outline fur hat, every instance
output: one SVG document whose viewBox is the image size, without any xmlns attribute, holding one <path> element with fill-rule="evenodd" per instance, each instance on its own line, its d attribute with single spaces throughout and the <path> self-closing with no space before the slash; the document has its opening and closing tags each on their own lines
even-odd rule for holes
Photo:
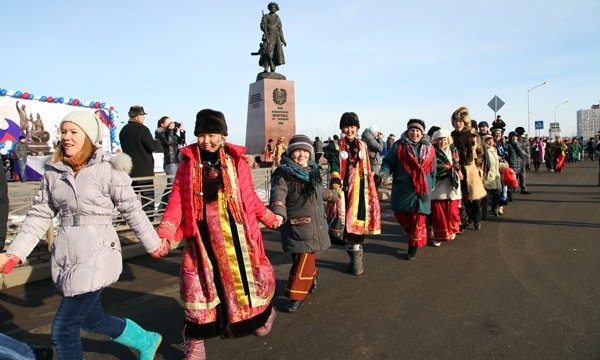
<svg viewBox="0 0 600 360">
<path fill-rule="evenodd" d="M 482 141 L 483 142 L 484 142 L 489 138 L 494 138 L 491 135 L 487 134 L 486 134 L 481 137 Z"/>
<path fill-rule="evenodd" d="M 504 133 L 504 129 L 500 127 L 493 127 L 490 129 L 490 133 L 492 133 L 492 134 L 496 132 Z"/>
<path fill-rule="evenodd" d="M 219 134 L 228 135 L 228 130 L 225 118 L 222 112 L 210 109 L 203 109 L 197 113 L 195 125 L 194 135 L 197 136 L 203 133 Z"/>
<path fill-rule="evenodd" d="M 103 125 L 100 119 L 94 114 L 90 112 L 82 110 L 78 110 L 67 114 L 61 122 L 59 127 L 62 127 L 62 124 L 66 122 L 71 122 L 78 126 L 87 136 L 91 141 L 93 145 L 99 143 L 102 138 L 103 132 Z"/>
<path fill-rule="evenodd" d="M 514 131 L 511 131 L 508 136 L 508 138 L 510 141 L 513 137 L 518 136 L 518 133 Z"/>
<path fill-rule="evenodd" d="M 314 157 L 314 149 L 312 145 L 312 142 L 308 136 L 299 134 L 300 135 L 295 135 L 290 138 L 288 145 L 288 147 L 286 151 L 288 156 L 292 154 L 295 150 L 300 149 L 304 149 L 310 153 L 310 158 L 313 159 Z"/>
<path fill-rule="evenodd" d="M 434 141 L 440 138 L 449 138 L 451 137 L 451 133 L 450 130 L 444 129 L 440 129 L 436 131 L 435 131 L 432 136 L 432 140 L 434 140 Z"/>
<path fill-rule="evenodd" d="M 525 129 L 522 127 L 517 127 L 515 130 L 516 133 L 520 136 L 521 136 L 525 133 Z"/>
<path fill-rule="evenodd" d="M 129 117 L 132 118 L 138 115 L 147 115 L 147 114 L 142 106 L 136 105 L 134 105 L 130 107 L 128 114 Z"/>
<path fill-rule="evenodd" d="M 439 126 L 433 126 L 428 130 L 427 135 L 431 138 L 432 138 L 434 133 L 442 128 L 438 127 Z"/>
<path fill-rule="evenodd" d="M 484 127 L 482 126 L 489 127 L 489 125 L 487 121 L 481 121 L 480 123 L 479 121 L 478 127 Z"/>
<path fill-rule="evenodd" d="M 353 112 L 345 112 L 342 116 L 340 120 L 340 126 L 339 124 L 340 129 L 350 126 L 355 126 L 360 129 L 360 126 L 359 119 L 357 114 Z"/>
<path fill-rule="evenodd" d="M 425 134 L 425 124 L 423 120 L 417 119 L 410 119 L 407 124 L 407 130 L 408 130 L 412 128 L 416 128 L 420 130 L 422 134 Z"/>
<path fill-rule="evenodd" d="M 471 130 L 471 118 L 467 107 L 461 106 L 454 111 L 451 117 L 451 121 L 453 126 L 455 121 L 459 120 L 463 121 L 465 128 L 466 132 Z"/>
</svg>

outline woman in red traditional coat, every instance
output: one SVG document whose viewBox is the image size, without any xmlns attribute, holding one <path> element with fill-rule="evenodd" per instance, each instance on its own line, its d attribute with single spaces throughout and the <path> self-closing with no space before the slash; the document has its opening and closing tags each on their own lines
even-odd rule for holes
<svg viewBox="0 0 600 360">
<path fill-rule="evenodd" d="M 257 220 L 269 227 L 277 228 L 283 219 L 269 210 L 255 193 L 250 170 L 244 155 L 246 148 L 224 142 L 227 135 L 227 125 L 223 113 L 205 108 L 197 114 L 194 134 L 197 138 L 197 143 L 181 149 L 182 159 L 175 178 L 171 196 L 158 231 L 160 237 L 170 242 L 186 240 L 182 257 L 180 296 L 185 310 L 184 331 L 185 359 L 206 359 L 204 344 L 204 339 L 219 336 L 223 338 L 238 337 L 253 334 L 260 336 L 267 335 L 271 328 L 276 312 L 271 303 L 275 288 L 274 272 L 264 250 L 261 233 Z"/>
</svg>

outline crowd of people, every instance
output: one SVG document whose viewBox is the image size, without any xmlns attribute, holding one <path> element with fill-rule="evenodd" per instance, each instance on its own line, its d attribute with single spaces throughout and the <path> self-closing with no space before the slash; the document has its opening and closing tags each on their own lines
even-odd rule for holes
<svg viewBox="0 0 600 360">
<path fill-rule="evenodd" d="M 83 359 L 80 329 L 109 336 L 114 341 L 136 350 L 141 360 L 153 359 L 163 337 L 157 332 L 145 330 L 133 320 L 105 313 L 101 300 L 102 290 L 117 281 L 122 270 L 121 245 L 112 223 L 113 209 L 117 208 L 152 258 L 166 257 L 172 247 L 183 241 L 179 292 L 184 309 L 183 336 L 184 359 L 207 359 L 204 340 L 215 337 L 232 338 L 249 335 L 264 336 L 270 332 L 278 313 L 272 303 L 275 293 L 275 274 L 264 248 L 259 223 L 280 231 L 283 251 L 290 254 L 292 263 L 284 293 L 289 300 L 284 310 L 291 313 L 300 311 L 307 296 L 319 288 L 316 254 L 330 248 L 333 239 L 343 244 L 348 255 L 347 273 L 359 276 L 365 272 L 363 246 L 366 237 L 381 234 L 381 211 L 377 188 L 391 182 L 390 208 L 408 238 L 407 260 L 414 260 L 420 247 L 452 241 L 468 227 L 479 230 L 488 216 L 501 216 L 517 192 L 528 196 L 526 174 L 545 163 L 549 171 L 560 172 L 565 162 L 581 160 L 581 149 L 573 140 L 529 138 L 521 126 L 509 132 L 500 116 L 490 125 L 484 121 L 476 123 L 466 107 L 459 107 L 450 115 L 449 126 L 429 126 L 422 119 L 409 119 L 397 141 L 392 133 L 386 138 L 375 124 L 362 132 L 358 114 L 346 111 L 339 120 L 340 136 L 333 136 L 325 143 L 298 133 L 287 141 L 281 136 L 274 145 L 268 140 L 263 158 L 274 165 L 268 206 L 258 196 L 253 187 L 250 162 L 244 147 L 227 142 L 228 126 L 223 112 L 207 109 L 197 112 L 194 129 L 195 142 L 186 146 L 184 128 L 165 116 L 159 119 L 154 139 L 144 123 L 146 113 L 142 106 L 132 106 L 129 112 L 130 120 L 120 133 L 124 153 L 113 156 L 98 146 L 102 133 L 102 122 L 92 113 L 77 110 L 65 116 L 60 125 L 62 139 L 46 168 L 39 192 L 21 228 L 6 251 L 0 254 L 0 270 L 5 274 L 27 258 L 56 215 L 62 222 L 52 249 L 52 278 L 62 296 L 50 335 L 60 359 Z M 152 176 L 153 162 L 151 153 L 157 149 L 164 151 L 164 170 L 174 176 L 171 193 L 162 199 L 168 204 L 156 230 L 140 199 L 154 194 L 135 194 L 130 176 Z M 12 348 L 24 359 L 52 358 L 52 352 L 2 335 L 0 349 Z M 328 181 L 322 181 L 321 156 L 327 160 Z"/>
</svg>

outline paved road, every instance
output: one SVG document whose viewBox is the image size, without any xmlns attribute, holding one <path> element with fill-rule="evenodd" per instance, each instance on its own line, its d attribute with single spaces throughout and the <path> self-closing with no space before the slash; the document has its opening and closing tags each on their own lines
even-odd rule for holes
<svg viewBox="0 0 600 360">
<path fill-rule="evenodd" d="M 383 235 L 367 238 L 364 275 L 352 276 L 343 272 L 347 257 L 341 248 L 333 248 L 318 257 L 321 285 L 318 292 L 312 295 L 298 314 L 279 313 L 271 334 L 263 338 L 252 337 L 230 340 L 212 339 L 206 342 L 209 359 L 567 359 L 600 359 L 600 249 L 598 237 L 600 226 L 600 189 L 597 185 L 597 163 L 587 162 L 568 166 L 563 174 L 545 173 L 527 174 L 533 195 L 517 195 L 502 217 L 489 219 L 478 232 L 470 228 L 455 241 L 437 248 L 427 247 L 420 251 L 415 261 L 402 260 L 407 247 L 406 238 L 389 211 L 389 204 L 383 201 Z M 180 342 L 181 311 L 178 305 L 178 273 L 180 254 L 176 252 L 165 259 L 155 260 L 145 256 L 127 261 L 121 281 L 103 292 L 105 309 L 117 315 L 129 316 L 148 328 L 160 330 L 165 338 L 159 350 L 159 359 L 178 359 L 182 356 L 175 346 Z M 59 299 L 48 280 L 4 290 L 0 293 L 0 329 L 20 339 L 48 344 L 51 324 Z M 132 352 L 100 336 L 83 333 L 86 359 L 135 359 Z M 276 232 L 264 230 L 265 245 L 276 272 L 278 294 L 282 294 L 290 264 L 288 256 L 282 253 Z M 285 299 L 279 295 L 274 304 L 281 309 L 285 304 Z"/>
</svg>

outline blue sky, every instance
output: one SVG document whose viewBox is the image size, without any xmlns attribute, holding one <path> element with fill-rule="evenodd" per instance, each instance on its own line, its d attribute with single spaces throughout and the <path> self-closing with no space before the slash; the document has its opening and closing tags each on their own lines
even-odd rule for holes
<svg viewBox="0 0 600 360">
<path fill-rule="evenodd" d="M 527 125 L 528 89 L 546 81 L 550 82 L 529 92 L 532 133 L 535 119 L 545 120 L 546 129 L 556 116 L 565 136 L 575 135 L 576 111 L 600 102 L 600 2 L 596 0 L 546 1 L 424 1 L 420 2 L 388 1 L 371 2 L 348 0 L 314 1 L 278 1 L 287 45 L 285 49 L 286 63 L 277 70 L 295 83 L 297 132 L 325 137 L 337 132 L 340 115 L 347 110 L 357 112 L 363 128 L 376 124 L 385 133 L 402 133 L 409 118 L 422 118 L 428 126 L 450 127 L 449 116 L 455 108 L 465 104 L 476 120 L 493 120 L 494 113 L 486 104 L 497 94 L 506 104 L 499 112 L 510 128 Z M 104 102 L 118 109 L 121 122 L 126 122 L 129 105 L 142 104 L 148 113 L 147 124 L 153 133 L 158 118 L 167 114 L 192 131 L 196 112 L 205 107 L 224 111 L 230 128 L 229 141 L 244 144 L 249 85 L 261 69 L 250 52 L 257 50 L 261 34 L 258 22 L 269 1 L 116 1 L 5 1 L 0 1 L 0 19 L 5 39 L 0 64 L 0 88 L 35 94 Z"/>
</svg>

